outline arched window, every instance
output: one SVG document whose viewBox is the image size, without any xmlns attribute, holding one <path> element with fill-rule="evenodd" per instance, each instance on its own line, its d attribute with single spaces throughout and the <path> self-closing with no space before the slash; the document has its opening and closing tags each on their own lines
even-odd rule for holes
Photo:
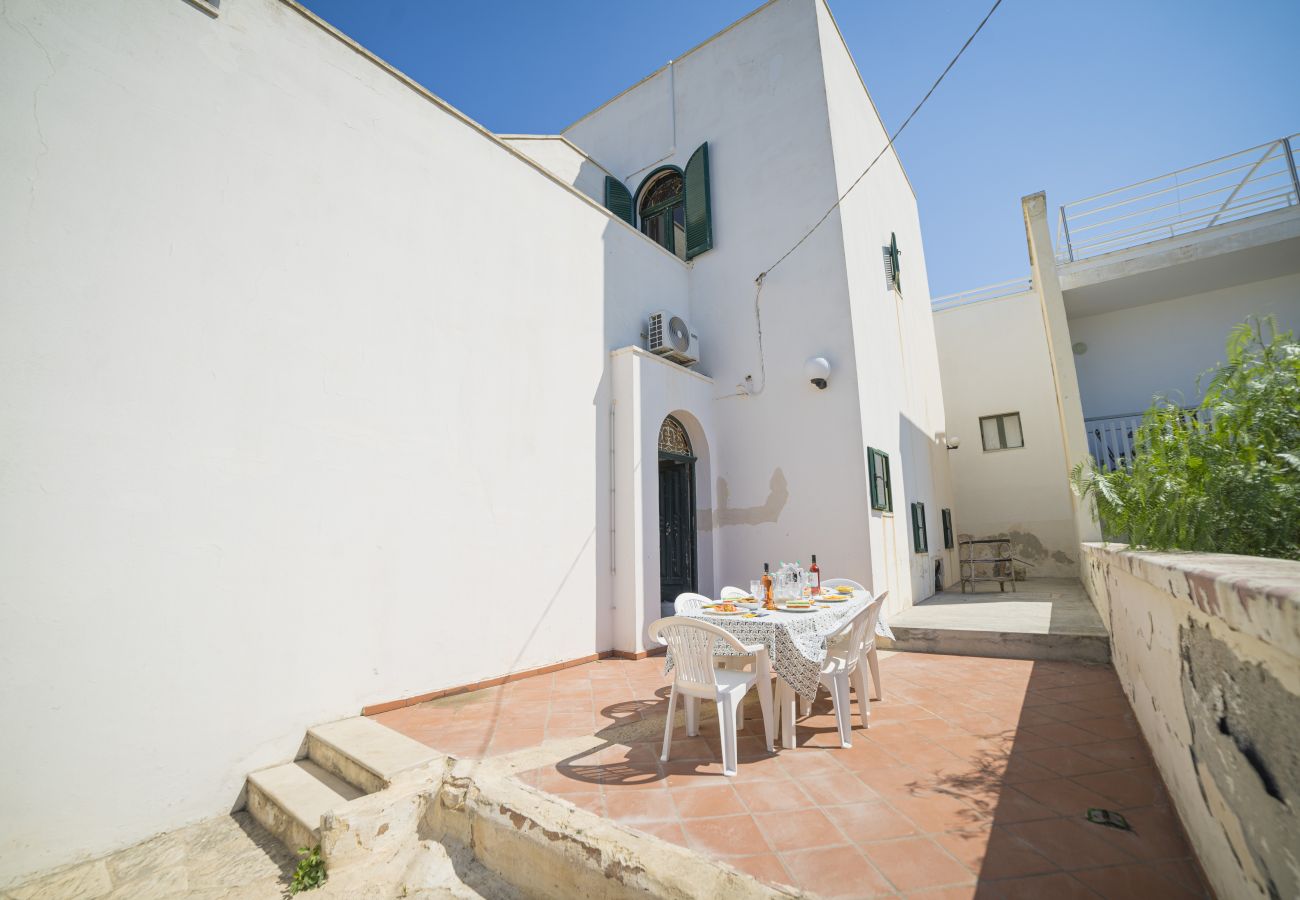
<svg viewBox="0 0 1300 900">
<path fill-rule="evenodd" d="M 667 416 L 663 422 L 660 431 L 658 448 L 660 452 L 686 457 L 693 456 L 689 437 L 683 425 L 674 416 Z"/>
<path fill-rule="evenodd" d="M 684 260 L 686 255 L 684 180 L 681 172 L 673 166 L 653 176 L 640 193 L 639 211 L 642 232 Z"/>
<path fill-rule="evenodd" d="M 669 165 L 653 170 L 644 180 L 634 195 L 622 181 L 611 175 L 605 177 L 604 205 L 616 216 L 631 225 L 636 225 L 639 212 L 642 232 L 682 259 L 689 260 L 713 248 L 708 142 L 698 147 L 689 157 L 684 170 Z"/>
</svg>

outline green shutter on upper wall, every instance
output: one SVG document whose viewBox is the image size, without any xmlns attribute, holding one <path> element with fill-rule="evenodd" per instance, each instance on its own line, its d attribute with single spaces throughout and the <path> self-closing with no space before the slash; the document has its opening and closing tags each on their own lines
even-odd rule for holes
<svg viewBox="0 0 1300 900">
<path fill-rule="evenodd" d="M 708 146 L 707 142 L 696 149 L 689 159 L 684 173 L 686 256 L 688 260 L 714 247 L 711 217 L 711 196 Z"/>
<path fill-rule="evenodd" d="M 926 532 L 924 503 L 920 502 L 911 503 L 913 536 L 914 542 L 914 552 L 919 553 L 928 552 L 928 541 Z"/>
<path fill-rule="evenodd" d="M 605 205 L 611 212 L 631 225 L 635 226 L 633 211 L 633 202 L 631 194 L 625 185 L 617 179 L 606 175 L 605 182 Z"/>
</svg>

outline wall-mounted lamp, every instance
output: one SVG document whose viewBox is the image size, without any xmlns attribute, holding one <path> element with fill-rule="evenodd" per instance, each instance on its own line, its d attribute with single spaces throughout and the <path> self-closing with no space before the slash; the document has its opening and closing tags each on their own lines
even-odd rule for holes
<svg viewBox="0 0 1300 900">
<path fill-rule="evenodd" d="M 814 357 L 807 360 L 805 364 L 805 374 L 811 384 L 820 390 L 825 390 L 828 386 L 828 381 L 831 368 L 829 363 L 824 357 Z"/>
<path fill-rule="evenodd" d="M 945 442 L 947 450 L 955 450 L 959 448 L 960 444 L 960 438 L 956 436 L 948 436 Z"/>
</svg>

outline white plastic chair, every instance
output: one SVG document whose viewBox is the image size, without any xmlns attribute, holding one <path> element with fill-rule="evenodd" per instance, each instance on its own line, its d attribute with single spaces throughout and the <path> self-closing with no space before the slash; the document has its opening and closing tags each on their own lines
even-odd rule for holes
<svg viewBox="0 0 1300 900">
<path fill-rule="evenodd" d="M 677 616 L 701 612 L 704 604 L 714 602 L 709 598 L 697 593 L 686 592 L 678 595 L 674 602 L 675 612 Z M 743 655 L 719 654 L 715 662 L 720 668 L 738 670 L 752 669 L 754 661 L 753 655 Z M 740 728 L 744 727 L 745 721 L 743 701 L 738 709 L 737 718 Z M 722 596 L 726 598 L 728 590 L 740 590 L 736 588 L 724 588 Z"/>
<path fill-rule="evenodd" d="M 649 637 L 667 646 L 672 654 L 674 679 L 669 701 L 661 761 L 669 760 L 676 705 L 679 694 L 685 698 L 688 736 L 698 735 L 697 705 L 700 699 L 713 700 L 717 706 L 725 775 L 736 776 L 738 760 L 737 710 L 743 697 L 750 687 L 756 684 L 762 709 L 767 750 L 773 751 L 775 728 L 773 715 L 769 655 L 763 644 L 744 645 L 732 634 L 712 624 L 694 619 L 675 616 L 658 620 L 650 626 Z M 716 668 L 714 646 L 719 639 L 737 652 L 754 656 L 754 672 Z"/>
<path fill-rule="evenodd" d="M 700 594 L 687 592 L 678 595 L 674 602 L 675 613 L 680 616 L 685 613 L 697 613 L 701 611 L 704 603 L 712 602 L 710 599 Z"/>
<path fill-rule="evenodd" d="M 831 693 L 842 748 L 850 748 L 852 740 L 850 681 L 858 696 L 862 728 L 868 727 L 870 713 L 865 671 L 862 663 L 867 636 L 874 627 L 882 602 L 883 596 L 874 600 L 858 612 L 827 640 L 827 653 L 820 675 L 821 684 L 827 687 Z M 778 705 L 780 709 L 783 746 L 788 749 L 795 748 L 795 695 L 793 689 L 782 679 L 778 687 Z"/>
<path fill-rule="evenodd" d="M 731 586 L 727 586 L 722 589 L 720 595 L 721 599 L 727 599 L 746 598 L 750 596 L 749 592 L 737 587 Z"/>
<path fill-rule="evenodd" d="M 867 644 L 866 651 L 871 677 L 871 685 L 873 692 L 873 699 L 883 700 L 883 692 L 880 681 L 878 653 L 874 643 L 877 628 L 873 622 L 872 630 L 868 632 L 866 640 Z M 862 585 L 849 579 L 839 578 L 832 578 L 822 582 L 822 589 L 840 586 L 847 586 L 852 588 L 856 591 L 866 591 Z M 887 590 L 880 594 L 877 600 L 882 602 L 888 594 Z"/>
</svg>

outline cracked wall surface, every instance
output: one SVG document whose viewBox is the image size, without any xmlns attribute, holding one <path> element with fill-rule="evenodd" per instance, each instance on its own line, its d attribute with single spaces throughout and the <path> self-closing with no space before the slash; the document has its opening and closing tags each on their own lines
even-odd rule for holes
<svg viewBox="0 0 1300 900">
<path fill-rule="evenodd" d="M 1300 897 L 1300 814 L 1300 751 L 1295 738 L 1300 734 L 1300 563 L 1211 554 L 1130 552 L 1121 545 L 1084 544 L 1086 583 L 1111 632 L 1113 662 L 1189 837 L 1216 892 L 1223 897 Z"/>
</svg>

